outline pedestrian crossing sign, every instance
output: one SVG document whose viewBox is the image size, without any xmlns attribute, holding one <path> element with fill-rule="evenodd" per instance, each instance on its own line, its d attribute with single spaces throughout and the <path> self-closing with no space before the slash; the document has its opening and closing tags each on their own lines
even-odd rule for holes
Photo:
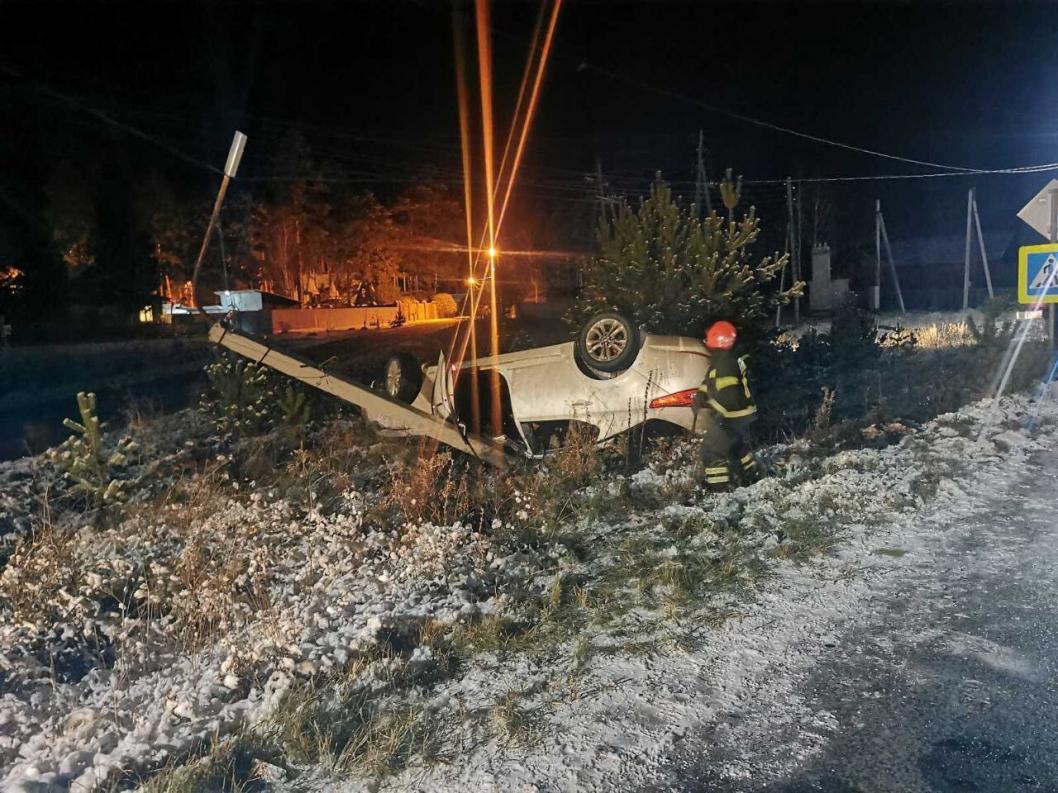
<svg viewBox="0 0 1058 793">
<path fill-rule="evenodd" d="M 1022 304 L 1051 303 L 1058 303 L 1058 243 L 1042 245 L 1024 246 L 1019 248 L 1018 302 Z"/>
</svg>

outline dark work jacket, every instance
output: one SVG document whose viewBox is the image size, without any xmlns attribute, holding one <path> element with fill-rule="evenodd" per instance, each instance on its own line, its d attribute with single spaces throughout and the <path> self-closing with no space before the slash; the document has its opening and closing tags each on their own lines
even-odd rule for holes
<svg viewBox="0 0 1058 793">
<path fill-rule="evenodd" d="M 748 385 L 745 357 L 736 357 L 733 352 L 725 350 L 710 350 L 709 355 L 710 366 L 705 379 L 695 395 L 694 406 L 695 410 L 708 409 L 721 418 L 739 423 L 752 421 L 756 414 L 756 406 Z"/>
</svg>

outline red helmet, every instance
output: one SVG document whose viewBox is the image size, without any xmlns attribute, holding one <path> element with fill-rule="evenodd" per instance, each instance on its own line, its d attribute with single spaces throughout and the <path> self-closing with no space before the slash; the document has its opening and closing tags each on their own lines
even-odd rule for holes
<svg viewBox="0 0 1058 793">
<path fill-rule="evenodd" d="M 705 343 L 708 348 L 713 349 L 730 350 L 734 345 L 737 335 L 736 328 L 730 322 L 724 321 L 718 321 L 711 325 L 706 334 Z"/>
</svg>

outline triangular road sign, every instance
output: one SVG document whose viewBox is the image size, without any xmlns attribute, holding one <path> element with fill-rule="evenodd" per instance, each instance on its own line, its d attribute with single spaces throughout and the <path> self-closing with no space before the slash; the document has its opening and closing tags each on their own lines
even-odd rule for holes
<svg viewBox="0 0 1058 793">
<path fill-rule="evenodd" d="M 1050 226 L 1050 192 L 1058 189 L 1058 179 L 1052 179 L 1044 188 L 1017 213 L 1018 217 L 1025 222 L 1048 240 L 1052 239 L 1052 230 Z"/>
</svg>

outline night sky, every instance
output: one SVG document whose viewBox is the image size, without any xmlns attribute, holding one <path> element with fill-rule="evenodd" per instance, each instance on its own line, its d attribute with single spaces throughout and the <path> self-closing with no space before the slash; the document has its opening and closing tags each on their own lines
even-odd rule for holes
<svg viewBox="0 0 1058 793">
<path fill-rule="evenodd" d="M 592 193 L 585 178 L 600 160 L 611 189 L 631 195 L 643 192 L 657 169 L 690 196 L 698 129 L 704 131 L 711 173 L 730 165 L 749 180 L 926 172 L 930 169 L 844 151 L 736 121 L 694 104 L 698 101 L 815 135 L 907 157 L 975 168 L 994 168 L 1058 161 L 1058 15 L 1051 4 L 608 3 L 567 0 L 563 13 L 519 192 L 519 211 L 584 203 Z M 191 190 L 212 191 L 217 178 L 190 159 L 221 165 L 235 127 L 250 137 L 243 176 L 248 180 L 278 178 L 264 164 L 285 131 L 300 130 L 328 165 L 324 175 L 385 194 L 425 168 L 454 181 L 460 169 L 450 4 L 442 2 L 330 3 L 58 3 L 39 0 L 0 8 L 0 83 L 6 140 L 0 144 L 0 214 L 35 209 L 20 198 L 26 184 L 64 160 L 72 169 L 110 159 L 120 162 L 114 178 L 133 178 L 145 168 L 159 169 Z M 965 221 L 965 188 L 976 183 L 985 226 L 1009 233 L 1017 226 L 1013 214 L 1048 178 L 1039 174 L 848 184 L 827 188 L 843 213 L 846 237 L 870 227 L 873 198 L 884 198 L 892 233 L 958 233 Z M 538 6 L 499 2 L 493 10 L 497 116 L 510 113 Z M 782 222 L 783 188 L 753 184 L 745 194 L 772 223 Z M 152 137 L 148 142 L 84 110 L 97 110 Z"/>
</svg>

